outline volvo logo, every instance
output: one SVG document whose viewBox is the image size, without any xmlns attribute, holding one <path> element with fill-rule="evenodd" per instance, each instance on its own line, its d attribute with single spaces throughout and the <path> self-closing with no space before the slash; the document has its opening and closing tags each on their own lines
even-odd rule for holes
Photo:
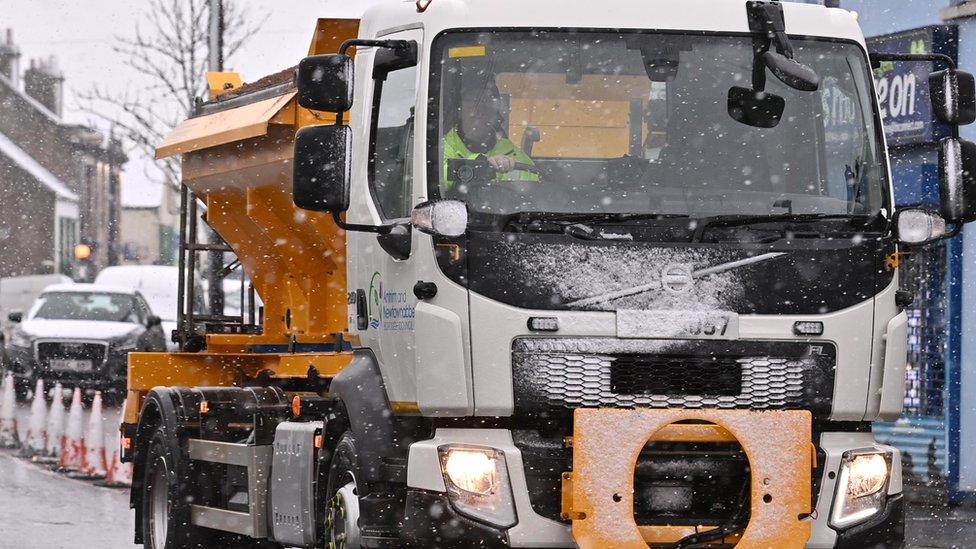
<svg viewBox="0 0 976 549">
<path fill-rule="evenodd" d="M 84 344 L 80 343 L 63 343 L 61 346 L 64 351 L 71 352 L 80 352 L 84 350 Z"/>
<path fill-rule="evenodd" d="M 673 264 L 663 268 L 661 272 L 661 284 L 663 289 L 670 293 L 678 294 L 692 292 L 694 281 L 691 265 Z"/>
<path fill-rule="evenodd" d="M 660 283 L 643 284 L 623 289 L 600 294 L 570 302 L 566 305 L 574 307 L 583 307 L 592 305 L 660 289 L 665 292 L 677 294 L 690 293 L 693 289 L 695 280 L 755 264 L 786 256 L 785 252 L 772 252 L 694 270 L 687 264 L 671 264 L 661 269 Z"/>
</svg>

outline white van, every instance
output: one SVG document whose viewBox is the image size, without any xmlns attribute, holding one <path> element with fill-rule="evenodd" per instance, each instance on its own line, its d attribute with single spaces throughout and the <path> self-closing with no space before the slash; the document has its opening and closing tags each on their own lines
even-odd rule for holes
<svg viewBox="0 0 976 549">
<path fill-rule="evenodd" d="M 169 350 L 176 350 L 176 344 L 171 341 L 172 331 L 176 329 L 178 298 L 179 269 L 175 266 L 130 265 L 104 268 L 96 277 L 95 283 L 132 288 L 138 290 L 149 303 L 153 313 L 161 318 Z M 200 311 L 204 296 L 203 291 L 198 287 L 196 294 L 198 305 L 195 309 Z"/>
</svg>

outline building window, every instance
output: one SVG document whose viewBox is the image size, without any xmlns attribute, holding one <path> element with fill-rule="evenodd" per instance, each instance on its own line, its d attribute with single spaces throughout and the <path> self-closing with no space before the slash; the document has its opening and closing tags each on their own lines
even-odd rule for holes
<svg viewBox="0 0 976 549">
<path fill-rule="evenodd" d="M 58 248 L 59 268 L 59 272 L 70 276 L 73 272 L 74 258 L 74 247 L 78 243 L 77 230 L 77 222 L 74 218 L 61 217 L 58 219 L 59 237 Z"/>
<path fill-rule="evenodd" d="M 915 302 L 906 311 L 908 318 L 908 364 L 905 383 L 905 415 L 938 418 L 943 417 L 946 376 L 946 335 L 949 329 L 948 307 L 945 276 L 949 271 L 946 244 L 917 249 L 900 267 L 899 280 L 903 288 L 915 295 Z"/>
<path fill-rule="evenodd" d="M 172 265 L 176 263 L 176 251 L 178 244 L 177 238 L 178 234 L 173 227 L 163 225 L 159 225 L 159 263 L 165 265 Z"/>
</svg>

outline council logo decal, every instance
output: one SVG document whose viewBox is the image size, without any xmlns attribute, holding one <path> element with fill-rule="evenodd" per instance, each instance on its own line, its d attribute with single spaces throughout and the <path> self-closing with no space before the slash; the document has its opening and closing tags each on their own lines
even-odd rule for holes
<svg viewBox="0 0 976 549">
<path fill-rule="evenodd" d="M 374 272 L 371 279 L 368 295 L 368 324 L 369 328 L 391 332 L 408 332 L 414 330 L 414 323 L 416 300 L 412 298 L 412 294 L 403 289 L 391 288 L 384 287 L 382 276 L 379 272 Z"/>
<path fill-rule="evenodd" d="M 375 271 L 371 279 L 368 295 L 368 306 L 369 328 L 378 329 L 382 323 L 382 303 L 383 287 L 381 274 Z"/>
</svg>

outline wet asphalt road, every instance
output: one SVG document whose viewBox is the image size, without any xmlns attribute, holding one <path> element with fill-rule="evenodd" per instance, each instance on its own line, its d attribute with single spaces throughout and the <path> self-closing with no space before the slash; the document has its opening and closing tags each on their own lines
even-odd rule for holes
<svg viewBox="0 0 976 549">
<path fill-rule="evenodd" d="M 64 548 L 81 549 L 98 548 L 111 549 L 137 547 L 132 543 L 134 515 L 128 508 L 128 489 L 96 487 L 92 482 L 72 479 L 50 470 L 48 466 L 32 463 L 18 457 L 15 451 L 0 450 L 0 549 L 57 549 Z M 117 446 L 119 410 L 115 408 L 104 408 L 102 416 L 107 454 Z M 30 415 L 30 404 L 22 404 L 17 407 L 19 436 L 24 440 Z M 85 406 L 83 427 L 87 429 L 91 409 Z M 70 404 L 66 394 L 65 406 Z"/>
<path fill-rule="evenodd" d="M 98 548 L 117 549 L 136 547 L 133 543 L 133 515 L 128 508 L 128 491 L 123 489 L 103 488 L 95 486 L 90 482 L 71 479 L 14 456 L 10 451 L 0 451 L 0 549 L 68 549 Z"/>
<path fill-rule="evenodd" d="M 91 482 L 68 478 L 45 467 L 17 457 L 14 451 L 0 450 L 0 549 L 96 549 L 124 549 L 132 547 L 134 514 L 128 509 L 128 489 L 98 487 Z M 948 548 L 968 549 L 976 547 L 976 509 L 909 506 L 906 530 L 909 549 Z M 118 409 L 106 409 L 104 415 L 104 426 L 107 448 L 110 452 L 117 440 Z M 26 428 L 30 407 L 20 406 L 18 411 L 21 436 Z M 84 421 L 87 427 L 88 412 L 86 408 Z"/>
</svg>

